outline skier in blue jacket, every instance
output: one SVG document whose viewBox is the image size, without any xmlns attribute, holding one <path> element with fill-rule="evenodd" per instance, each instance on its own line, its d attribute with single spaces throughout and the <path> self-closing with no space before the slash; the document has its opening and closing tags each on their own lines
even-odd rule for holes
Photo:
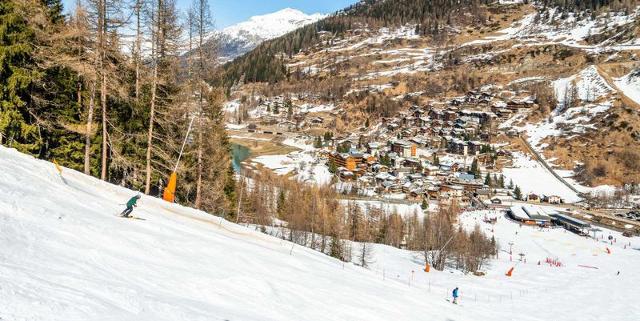
<svg viewBox="0 0 640 321">
<path fill-rule="evenodd" d="M 453 299 L 453 304 L 457 304 L 457 299 L 459 295 L 458 294 L 458 290 L 459 290 L 457 286 L 453 291 L 452 293 Z"/>
</svg>

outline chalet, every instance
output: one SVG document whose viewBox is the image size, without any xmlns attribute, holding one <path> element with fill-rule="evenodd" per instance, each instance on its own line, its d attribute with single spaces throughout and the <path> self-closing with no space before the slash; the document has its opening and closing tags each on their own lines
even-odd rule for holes
<svg viewBox="0 0 640 321">
<path fill-rule="evenodd" d="M 379 153 L 381 146 L 379 143 L 375 142 L 371 142 L 367 144 L 367 152 L 372 155 L 377 157 L 378 155 L 379 157 Z"/>
<path fill-rule="evenodd" d="M 478 141 L 470 141 L 467 146 L 468 146 L 468 153 L 471 155 L 478 155 L 480 152 L 482 147 L 482 143 Z"/>
<path fill-rule="evenodd" d="M 386 181 L 382 183 L 382 187 L 385 188 L 383 189 L 389 193 L 397 194 L 402 192 L 402 186 L 393 181 Z"/>
<path fill-rule="evenodd" d="M 353 153 L 340 153 L 334 152 L 329 155 L 329 160 L 334 162 L 337 167 L 343 167 L 349 171 L 355 171 L 358 166 L 364 162 L 363 154 Z"/>
<path fill-rule="evenodd" d="M 528 202 L 539 203 L 541 202 L 541 198 L 536 194 L 532 193 L 530 193 L 526 195 L 526 201 Z"/>
<path fill-rule="evenodd" d="M 355 178 L 355 176 L 353 172 L 349 170 L 344 167 L 340 167 L 337 169 L 337 173 L 339 177 L 343 180 L 351 180 Z"/>
<path fill-rule="evenodd" d="M 467 155 L 468 153 L 468 148 L 467 143 L 459 139 L 452 139 L 448 144 L 447 148 L 450 153 L 458 154 L 463 155 Z"/>
<path fill-rule="evenodd" d="M 458 114 L 457 113 L 453 111 L 447 110 L 448 111 L 444 112 L 444 120 L 447 121 L 454 121 L 458 118 Z"/>
<path fill-rule="evenodd" d="M 526 97 L 524 98 L 516 98 L 512 99 L 507 102 L 507 109 L 509 109 L 515 112 L 519 110 L 520 109 L 529 109 L 536 106 L 536 105 L 532 97 Z"/>
<path fill-rule="evenodd" d="M 551 204 L 559 204 L 563 203 L 563 199 L 559 196 L 555 195 L 550 195 L 552 196 L 547 196 L 545 197 L 545 201 Z"/>
<path fill-rule="evenodd" d="M 397 141 L 393 142 L 391 147 L 392 151 L 404 157 L 415 157 L 417 153 L 417 148 L 415 144 L 409 143 L 410 142 L 399 140 L 401 141 Z"/>
<path fill-rule="evenodd" d="M 443 185 L 440 190 L 444 193 L 449 193 L 451 197 L 460 198 L 463 196 L 464 189 L 462 186 L 458 185 Z"/>
<path fill-rule="evenodd" d="M 375 180 L 379 183 L 381 183 L 385 181 L 390 181 L 395 180 L 395 177 L 392 175 L 386 172 L 380 172 L 382 173 L 378 173 L 375 177 Z"/>
<path fill-rule="evenodd" d="M 434 109 L 432 109 L 429 113 L 429 117 L 434 120 L 443 120 L 444 118 L 444 112 L 440 110 Z"/>
<path fill-rule="evenodd" d="M 474 180 L 470 181 L 461 181 L 455 182 L 464 189 L 464 191 L 475 193 L 483 189 L 484 185 L 482 181 L 480 180 Z"/>
<path fill-rule="evenodd" d="M 426 191 L 426 196 L 431 200 L 437 200 L 439 196 L 440 192 L 440 187 L 436 185 L 437 186 L 429 186 Z"/>
<path fill-rule="evenodd" d="M 405 167 L 416 169 L 420 168 L 421 164 L 420 160 L 416 158 L 408 158 L 406 159 L 405 159 L 402 165 Z"/>
<path fill-rule="evenodd" d="M 491 190 L 488 188 L 480 188 L 482 189 L 478 189 L 474 192 L 474 196 L 480 200 L 483 201 L 489 200 L 491 196 Z"/>
</svg>

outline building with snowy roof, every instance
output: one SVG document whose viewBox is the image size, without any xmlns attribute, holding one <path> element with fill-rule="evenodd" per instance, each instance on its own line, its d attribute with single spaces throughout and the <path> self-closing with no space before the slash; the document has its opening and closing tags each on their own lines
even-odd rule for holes
<svg viewBox="0 0 640 321">
<path fill-rule="evenodd" d="M 513 219 L 521 222 L 526 224 L 535 225 L 549 225 L 553 219 L 549 215 L 545 210 L 538 206 L 524 205 L 514 205 L 509 208 L 508 213 L 509 217 Z"/>
<path fill-rule="evenodd" d="M 550 215 L 554 224 L 562 226 L 568 230 L 581 234 L 587 234 L 591 226 L 590 224 L 575 218 L 562 214 L 558 213 L 554 213 Z"/>
</svg>

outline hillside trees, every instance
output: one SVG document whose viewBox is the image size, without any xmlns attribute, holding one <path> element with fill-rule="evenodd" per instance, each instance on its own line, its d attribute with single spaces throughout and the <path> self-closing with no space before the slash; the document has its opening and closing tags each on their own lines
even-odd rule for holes
<svg viewBox="0 0 640 321">
<path fill-rule="evenodd" d="M 70 33 L 66 29 L 59 1 L 17 0 L 15 1 L 3 1 L 0 6 L 0 143 L 41 158 L 58 159 L 62 165 L 70 165 L 82 160 L 81 128 L 78 114 L 81 104 L 81 91 L 78 86 L 80 79 L 74 68 L 74 60 L 70 58 L 72 46 L 69 46 Z M 60 63 L 51 63 L 51 58 L 56 58 Z"/>
<path fill-rule="evenodd" d="M 256 224 L 265 232 L 267 226 L 272 226 L 271 233 L 278 231 L 279 236 L 302 246 L 306 246 L 345 261 L 353 260 L 357 264 L 366 267 L 374 261 L 373 243 L 379 243 L 423 253 L 425 260 L 434 268 L 442 270 L 449 263 L 458 260 L 458 268 L 472 272 L 481 269 L 487 258 L 494 254 L 496 245 L 478 229 L 470 232 L 453 227 L 459 213 L 459 208 L 454 204 L 450 206 L 442 206 L 440 211 L 421 218 L 417 213 L 404 216 L 383 206 L 364 206 L 355 202 L 339 202 L 337 192 L 331 188 L 312 186 L 279 176 L 267 171 L 247 172 L 253 184 L 241 184 L 239 193 L 249 196 L 243 199 L 241 222 Z"/>
<path fill-rule="evenodd" d="M 285 65 L 285 58 L 290 57 L 317 44 L 343 35 L 347 31 L 358 27 L 367 26 L 372 29 L 383 27 L 395 27 L 407 24 L 417 24 L 416 29 L 420 35 L 432 37 L 434 40 L 443 41 L 445 27 L 456 23 L 467 24 L 486 24 L 486 9 L 482 6 L 493 1 L 487 0 L 464 0 L 460 1 L 446 0 L 429 1 L 419 0 L 403 0 L 401 1 L 361 1 L 333 15 L 314 23 L 298 29 L 276 39 L 264 42 L 251 52 L 225 65 L 222 73 L 217 80 L 227 88 L 234 86 L 241 80 L 245 82 L 263 82 L 276 83 L 285 79 L 295 71 L 288 71 Z"/>
<path fill-rule="evenodd" d="M 100 178 L 106 181 L 108 172 L 109 134 L 108 118 L 109 90 L 117 90 L 115 87 L 119 85 L 119 81 L 115 71 L 118 67 L 113 63 L 116 57 L 120 53 L 116 50 L 119 46 L 118 32 L 118 28 L 123 22 L 123 9 L 121 0 L 88 0 L 89 8 L 88 12 L 89 20 L 94 34 L 93 49 L 96 54 L 94 69 L 97 77 L 96 82 L 99 82 L 101 119 L 101 132 L 102 140 L 101 147 Z M 87 128 L 89 128 L 92 120 L 89 118 Z"/>
<path fill-rule="evenodd" d="M 33 44 L 35 37 L 35 32 L 23 15 L 25 9 L 25 4 L 12 1 L 2 1 L 0 5 L 0 76 L 0 101 L 2 112 L 0 119 L 0 141 L 23 152 L 38 153 L 42 145 L 42 138 L 39 134 L 39 125 L 36 117 L 32 111 L 33 107 L 30 100 L 29 89 L 31 85 L 41 79 L 42 73 L 36 66 Z"/>
<path fill-rule="evenodd" d="M 222 92 L 201 82 L 198 98 L 194 97 L 195 87 L 187 84 L 179 59 L 182 44 L 180 38 L 180 19 L 173 0 L 138 0 L 125 4 L 118 0 L 81 0 L 69 16 L 64 17 L 59 0 L 6 0 L 0 4 L 0 143 L 47 160 L 55 159 L 62 165 L 135 189 L 144 189 L 155 195 L 162 190 L 167 176 L 174 170 L 182 148 L 183 154 L 177 170 L 182 171 L 176 200 L 189 206 L 195 203 L 197 179 L 201 178 L 202 193 L 201 197 L 202 209 L 232 208 L 235 189 L 230 163 L 229 144 L 222 119 Z M 187 129 L 194 115 L 200 115 L 199 128 L 187 136 Z M 124 43 L 118 34 L 125 29 L 135 32 L 130 43 Z M 202 148 L 202 170 L 198 176 L 196 168 L 198 148 Z M 195 138 L 199 132 L 203 135 L 199 145 Z M 210 65 L 201 70 L 210 70 Z"/>
<path fill-rule="evenodd" d="M 175 66 L 178 54 L 178 48 L 177 44 L 180 34 L 180 29 L 177 19 L 177 14 L 173 0 L 155 0 L 152 6 L 151 14 L 152 56 L 151 96 L 149 104 L 149 115 L 147 141 L 145 180 L 145 194 L 151 193 L 151 181 L 153 172 L 152 165 L 152 157 L 154 146 L 154 128 L 156 124 L 156 112 L 161 108 L 169 108 L 174 97 L 176 89 L 176 80 L 174 75 L 171 71 Z"/>
<path fill-rule="evenodd" d="M 593 12 L 597 12 L 602 10 L 609 9 L 616 11 L 625 10 L 628 14 L 638 4 L 633 0 L 602 0 L 580 1 L 552 0 L 541 0 L 540 3 L 546 7 L 558 7 L 563 14 L 570 12 L 577 12 L 589 10 Z"/>
</svg>

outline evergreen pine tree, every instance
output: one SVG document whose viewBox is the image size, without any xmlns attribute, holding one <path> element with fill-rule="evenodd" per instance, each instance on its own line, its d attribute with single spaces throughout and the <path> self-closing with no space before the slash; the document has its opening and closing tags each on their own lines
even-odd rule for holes
<svg viewBox="0 0 640 321">
<path fill-rule="evenodd" d="M 42 76 L 42 72 L 37 70 L 33 55 L 35 39 L 35 32 L 27 23 L 17 3 L 13 1 L 1 1 L 0 6 L 0 135 L 1 142 L 22 152 L 34 154 L 40 150 L 43 142 L 34 121 L 29 113 L 28 108 L 31 103 L 30 98 L 30 87 Z"/>
<path fill-rule="evenodd" d="M 480 178 L 480 172 L 477 159 L 475 157 L 474 159 L 471 166 L 470 173 L 468 174 L 473 174 L 476 179 Z"/>
<path fill-rule="evenodd" d="M 329 162 L 328 167 L 329 172 L 332 173 L 336 173 L 337 169 L 337 166 L 334 160 L 332 158 Z"/>
<path fill-rule="evenodd" d="M 43 4 L 47 9 L 47 15 L 51 23 L 56 24 L 60 24 L 64 22 L 63 5 L 61 0 L 41 0 Z"/>
<path fill-rule="evenodd" d="M 520 189 L 519 186 L 516 185 L 514 192 L 514 196 L 517 200 L 521 200 L 522 198 L 522 194 Z"/>
<path fill-rule="evenodd" d="M 485 179 L 484 183 L 485 185 L 490 187 L 491 185 L 492 187 L 492 181 L 491 177 L 489 173 L 487 173 Z"/>
</svg>

